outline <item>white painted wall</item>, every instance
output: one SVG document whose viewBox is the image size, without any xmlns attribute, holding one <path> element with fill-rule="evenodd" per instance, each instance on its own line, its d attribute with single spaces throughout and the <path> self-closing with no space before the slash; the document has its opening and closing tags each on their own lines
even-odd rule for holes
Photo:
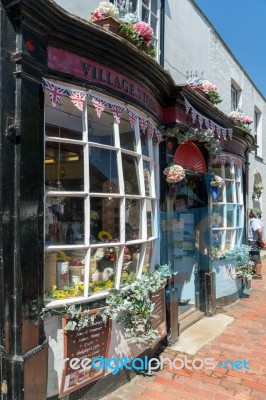
<svg viewBox="0 0 266 400">
<path fill-rule="evenodd" d="M 54 0 L 55 4 L 56 3 L 70 13 L 78 16 L 85 19 L 88 19 L 90 15 L 90 12 L 94 10 L 98 5 L 100 1 L 96 0 Z"/>
</svg>

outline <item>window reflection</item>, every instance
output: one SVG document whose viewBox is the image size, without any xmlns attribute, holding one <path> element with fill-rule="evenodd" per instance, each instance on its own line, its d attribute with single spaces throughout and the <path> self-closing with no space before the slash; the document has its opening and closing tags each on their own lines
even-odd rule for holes
<svg viewBox="0 0 266 400">
<path fill-rule="evenodd" d="M 124 180 L 130 182 L 131 186 L 131 190 L 129 194 L 139 195 L 140 194 L 139 183 L 138 166 L 138 162 L 137 157 L 126 154 L 122 154 L 122 162 L 123 170 Z"/>
</svg>

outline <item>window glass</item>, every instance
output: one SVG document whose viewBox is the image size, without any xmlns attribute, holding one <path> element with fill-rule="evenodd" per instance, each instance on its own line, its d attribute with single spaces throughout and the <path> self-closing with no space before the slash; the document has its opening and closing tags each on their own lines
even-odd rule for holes
<svg viewBox="0 0 266 400">
<path fill-rule="evenodd" d="M 45 102 L 45 111 L 46 119 L 45 132 L 46 136 L 55 137 L 78 140 L 83 140 L 83 135 L 82 112 L 76 107 L 74 105 L 69 98 L 65 97 L 61 97 L 60 102 L 54 107 L 52 106 L 50 100 L 46 95 Z"/>
<path fill-rule="evenodd" d="M 93 244 L 101 242 L 115 242 L 119 241 L 120 237 L 120 199 L 109 196 L 110 197 L 97 198 L 99 197 L 92 197 L 90 204 L 90 243 Z"/>
<path fill-rule="evenodd" d="M 130 283 L 143 273 L 147 272 L 156 262 L 154 241 L 157 240 L 158 229 L 155 225 L 155 210 L 158 205 L 156 195 L 159 191 L 152 179 L 152 172 L 158 170 L 159 148 L 157 138 L 150 138 L 147 132 L 141 134 L 141 139 L 138 143 L 139 131 L 138 120 L 133 128 L 130 126 L 126 103 L 119 122 L 115 121 L 107 105 L 99 118 L 88 97 L 88 109 L 82 112 L 66 97 L 62 98 L 54 110 L 49 99 L 45 92 L 45 129 L 46 133 L 45 152 L 45 209 L 44 274 L 45 300 L 51 304 L 54 300 L 86 297 L 104 291 Z M 149 115 L 142 115 L 147 120 Z"/>
<path fill-rule="evenodd" d="M 114 286 L 117 267 L 117 263 L 118 257 L 119 247 L 110 244 L 110 246 L 99 247 L 91 249 L 90 265 L 89 288 L 89 292 L 95 293 L 104 290 L 111 290 Z"/>
<path fill-rule="evenodd" d="M 124 180 L 130 182 L 129 188 L 130 192 L 128 193 L 136 195 L 140 194 L 139 183 L 138 165 L 138 161 L 137 157 L 126 154 L 122 154 L 122 162 L 123 170 Z"/>
<path fill-rule="evenodd" d="M 242 244 L 244 233 L 243 193 L 242 176 L 242 169 L 239 165 L 239 160 L 232 160 L 230 165 L 229 161 L 223 165 L 216 164 L 212 166 L 212 171 L 219 176 L 226 177 L 222 187 L 218 188 L 218 198 L 212 201 L 212 246 L 226 250 Z"/>
<path fill-rule="evenodd" d="M 88 138 L 89 142 L 93 142 L 108 145 L 114 145 L 114 117 L 110 112 L 106 111 L 102 113 L 100 118 L 96 115 L 95 110 L 93 106 L 89 105 L 88 108 Z"/>
<path fill-rule="evenodd" d="M 84 202 L 83 198 L 61 196 L 46 196 L 45 213 L 45 240 L 47 245 L 84 244 Z"/>
<path fill-rule="evenodd" d="M 53 299 L 60 299 L 84 296 L 84 282 L 85 260 L 85 251 L 76 249 L 74 250 L 56 250 L 45 252 L 44 269 L 44 281 L 46 298 Z"/>
<path fill-rule="evenodd" d="M 142 238 L 141 237 L 141 200 L 139 200 L 127 198 L 126 201 L 126 208 L 125 213 L 126 227 L 125 231 L 126 237 L 126 241 L 129 241 Z"/>
<path fill-rule="evenodd" d="M 53 142 L 48 142 L 45 151 L 45 184 L 51 188 L 50 190 L 58 190 L 79 191 L 83 191 L 84 174 L 83 147 L 74 144 Z"/>
<path fill-rule="evenodd" d="M 135 133 L 134 128 L 131 127 L 125 111 L 124 110 L 119 127 L 120 139 L 120 146 L 125 149 L 129 150 L 136 151 L 136 146 Z"/>
<path fill-rule="evenodd" d="M 97 148 L 97 157 L 95 157 L 94 149 L 93 145 L 90 149 L 91 155 L 89 159 L 90 192 L 104 193 L 117 193 L 119 190 L 118 178 L 117 159 L 117 155 L 116 151 L 112 150 L 108 150 L 103 148 Z"/>
</svg>

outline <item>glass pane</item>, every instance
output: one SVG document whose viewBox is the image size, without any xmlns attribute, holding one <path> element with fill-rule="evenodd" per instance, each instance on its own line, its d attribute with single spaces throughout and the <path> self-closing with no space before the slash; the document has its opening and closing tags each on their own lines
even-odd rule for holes
<svg viewBox="0 0 266 400">
<path fill-rule="evenodd" d="M 144 263 L 143 267 L 142 274 L 148 274 L 150 270 L 150 262 L 152 251 L 152 244 L 153 243 L 149 242 L 146 247 L 144 259 Z"/>
<path fill-rule="evenodd" d="M 127 13 L 136 13 L 137 9 L 137 0 L 126 1 L 124 0 L 116 0 L 116 2 L 115 3 L 119 10 L 119 15 L 122 16 Z"/>
<path fill-rule="evenodd" d="M 236 223 L 237 227 L 243 227 L 243 223 L 244 221 L 242 219 L 242 213 L 243 207 L 241 206 L 237 206 L 236 209 Z"/>
<path fill-rule="evenodd" d="M 141 137 L 140 135 L 141 141 L 142 154 L 148 157 L 149 156 L 148 141 L 147 135 L 145 135 L 141 130 Z"/>
<path fill-rule="evenodd" d="M 124 180 L 130 183 L 128 187 L 129 190 L 129 194 L 139 195 L 140 193 L 139 185 L 138 168 L 138 161 L 136 157 L 126 154 L 122 154 L 122 161 Z"/>
<path fill-rule="evenodd" d="M 233 203 L 233 188 L 232 181 L 225 181 L 226 193 L 226 202 L 229 203 Z"/>
<path fill-rule="evenodd" d="M 94 107 L 89 105 L 88 108 L 88 138 L 89 142 L 93 142 L 103 144 L 110 145 L 114 145 L 114 119 L 113 115 L 109 112 L 103 111 L 100 118 L 97 115 Z"/>
<path fill-rule="evenodd" d="M 152 201 L 148 200 L 146 201 L 147 207 L 147 236 L 148 238 L 154 236 L 153 227 L 153 214 L 152 205 Z"/>
<path fill-rule="evenodd" d="M 151 11 L 156 15 L 157 15 L 158 5 L 158 0 L 151 0 Z"/>
<path fill-rule="evenodd" d="M 151 15 L 151 27 L 152 27 L 154 31 L 154 35 L 156 38 L 157 34 L 157 25 L 158 19 L 153 15 Z"/>
<path fill-rule="evenodd" d="M 51 190 L 84 191 L 84 170 L 83 151 L 83 147 L 81 146 L 71 144 L 59 143 L 46 142 L 45 157 L 45 183 Z"/>
<path fill-rule="evenodd" d="M 45 97 L 45 132 L 47 136 L 54 137 L 58 137 L 78 140 L 82 140 L 83 138 L 82 112 L 76 107 L 74 105 L 68 97 L 62 97 L 59 104 L 54 108 L 53 108 L 50 100 L 46 92 Z"/>
<path fill-rule="evenodd" d="M 212 211 L 212 227 L 215 228 L 220 228 L 224 226 L 224 206 L 214 205 L 213 204 Z"/>
<path fill-rule="evenodd" d="M 111 246 L 109 247 L 101 247 L 94 249 L 92 249 L 90 261 L 90 267 L 89 290 L 91 292 L 98 292 L 104 290 L 110 290 L 114 286 L 117 264 L 119 246 Z"/>
<path fill-rule="evenodd" d="M 234 227 L 234 209 L 235 207 L 231 205 L 232 206 L 228 205 L 227 206 L 227 227 Z"/>
<path fill-rule="evenodd" d="M 83 198 L 79 198 L 57 196 L 57 197 L 46 197 L 45 216 L 45 237 L 46 245 L 73 244 L 84 244 L 84 202 Z"/>
<path fill-rule="evenodd" d="M 71 251 L 54 251 L 45 253 L 44 274 L 45 296 L 51 299 L 57 299 L 70 298 L 84 295 L 84 280 L 85 258 L 85 250 L 75 250 Z"/>
<path fill-rule="evenodd" d="M 230 164 L 225 164 L 225 178 L 228 179 L 232 179 L 231 169 Z"/>
<path fill-rule="evenodd" d="M 227 229 L 226 234 L 225 249 L 230 249 L 232 248 L 233 232 L 232 230 L 228 230 Z"/>
<path fill-rule="evenodd" d="M 142 7 L 142 21 L 147 22 L 145 23 L 149 23 L 149 11 L 144 7 Z"/>
<path fill-rule="evenodd" d="M 150 168 L 150 164 L 148 162 L 144 161 L 143 162 L 143 170 L 144 178 L 145 192 L 145 196 L 150 196 L 152 195 L 151 190 L 151 183 Z"/>
<path fill-rule="evenodd" d="M 125 222 L 126 220 L 126 241 L 134 240 L 137 239 L 141 238 L 141 200 L 130 199 L 126 199 Z"/>
<path fill-rule="evenodd" d="M 119 190 L 118 180 L 117 161 L 117 156 L 116 151 L 112 151 L 104 149 L 97 149 L 97 158 L 94 157 L 94 148 L 90 147 L 91 157 L 90 155 L 89 164 L 90 186 L 90 192 L 105 193 L 117 193 Z"/>
<path fill-rule="evenodd" d="M 129 150 L 136 151 L 136 144 L 134 128 L 131 127 L 128 118 L 127 114 L 124 110 L 119 126 L 120 142 L 121 147 Z"/>
<path fill-rule="evenodd" d="M 120 199 L 118 198 L 107 197 L 103 198 L 97 198 L 91 197 L 90 226 L 90 243 L 109 242 L 116 242 L 120 240 Z"/>
<path fill-rule="evenodd" d="M 129 246 L 125 246 L 124 249 L 124 257 L 122 269 L 122 275 L 123 277 L 128 279 L 130 277 L 131 278 L 135 277 L 138 270 L 139 265 L 140 245 L 133 246 L 131 245 Z M 121 285 L 123 282 L 123 280 L 121 280 Z"/>
</svg>

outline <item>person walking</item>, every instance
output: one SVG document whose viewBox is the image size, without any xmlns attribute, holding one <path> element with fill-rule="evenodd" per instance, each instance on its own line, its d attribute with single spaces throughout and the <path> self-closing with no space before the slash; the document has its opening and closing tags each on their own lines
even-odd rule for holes
<svg viewBox="0 0 266 400">
<path fill-rule="evenodd" d="M 263 223 L 260 218 L 261 218 L 261 210 L 255 208 L 250 210 L 249 215 L 250 220 L 249 225 L 249 238 L 251 246 L 250 255 L 251 260 L 255 263 L 255 272 L 252 278 L 255 279 L 262 279 L 261 271 L 262 267 L 261 257 L 260 253 L 262 246 L 261 241 L 262 243 L 265 228 Z"/>
</svg>

